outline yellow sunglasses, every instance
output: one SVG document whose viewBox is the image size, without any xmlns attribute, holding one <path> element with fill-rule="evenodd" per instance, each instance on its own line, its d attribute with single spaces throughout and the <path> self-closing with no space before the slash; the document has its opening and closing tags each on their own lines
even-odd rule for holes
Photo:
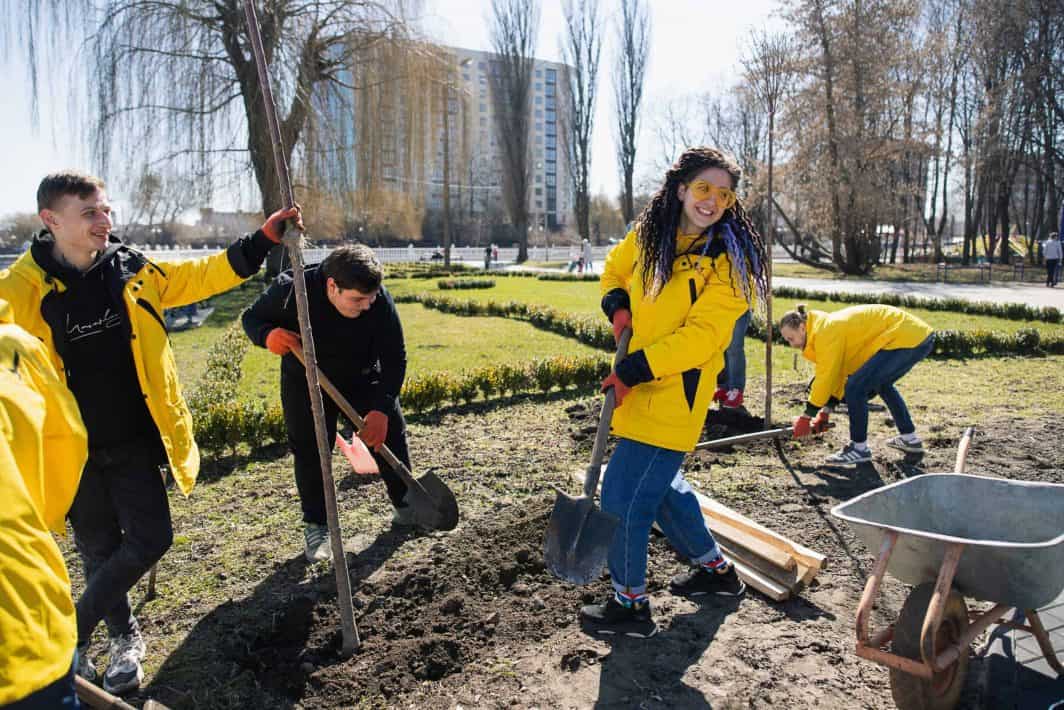
<svg viewBox="0 0 1064 710">
<path fill-rule="evenodd" d="M 737 202 L 737 195 L 733 190 L 716 186 L 704 180 L 698 180 L 687 184 L 687 186 L 696 202 L 700 202 L 713 197 L 717 207 L 723 210 L 731 207 Z"/>
</svg>

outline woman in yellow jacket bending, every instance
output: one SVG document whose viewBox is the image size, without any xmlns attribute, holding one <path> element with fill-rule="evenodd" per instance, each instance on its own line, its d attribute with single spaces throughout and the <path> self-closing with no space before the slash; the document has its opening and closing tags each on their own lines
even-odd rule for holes
<svg viewBox="0 0 1064 710">
<path fill-rule="evenodd" d="M 50 364 L 45 345 L 16 325 L 0 324 L 0 502 L 0 627 L 0 706 L 36 708 L 77 707 L 73 682 L 77 628 L 69 578 L 62 555 L 49 531 L 64 532 L 64 519 L 76 492 L 87 453 L 86 433 L 75 401 Z M 0 300 L 0 321 L 6 320 L 7 304 Z"/>
<path fill-rule="evenodd" d="M 786 313 L 780 321 L 780 332 L 790 345 L 801 350 L 805 358 L 816 365 L 815 375 L 805 412 L 794 421 L 794 437 L 801 437 L 824 429 L 835 405 L 841 400 L 846 402 L 850 425 L 850 442 L 840 451 L 827 457 L 826 463 L 852 465 L 871 461 L 871 452 L 867 444 L 868 400 L 878 393 L 891 413 L 899 432 L 887 445 L 908 453 L 923 453 L 923 447 L 904 401 L 894 384 L 932 351 L 934 340 L 933 330 L 926 322 L 897 308 L 883 305 L 859 305 L 830 313 L 814 310 L 807 311 L 804 304 L 799 304 L 797 310 Z"/>
<path fill-rule="evenodd" d="M 742 172 L 734 161 L 713 148 L 691 148 L 681 155 L 627 237 L 607 255 L 601 282 L 602 306 L 618 338 L 625 327 L 633 330 L 629 353 L 603 383 L 603 388 L 615 387 L 617 406 L 610 429 L 620 440 L 604 474 L 602 508 L 621 518 L 607 558 L 615 592 L 602 604 L 584 606 L 580 617 L 598 633 L 648 637 L 657 632 L 646 593 L 647 548 L 650 526 L 656 521 L 677 550 L 694 562 L 694 569 L 674 578 L 669 588 L 676 594 L 740 596 L 745 588 L 705 527 L 699 504 L 679 470 L 684 456 L 697 442 L 736 321 L 748 310 L 757 290 L 763 298 L 765 247 L 734 193 Z"/>
</svg>

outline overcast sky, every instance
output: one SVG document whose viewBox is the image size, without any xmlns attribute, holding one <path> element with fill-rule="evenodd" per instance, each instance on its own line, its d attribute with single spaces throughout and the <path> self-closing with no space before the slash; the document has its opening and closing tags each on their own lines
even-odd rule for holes
<svg viewBox="0 0 1064 710">
<path fill-rule="evenodd" d="M 649 0 L 652 18 L 651 50 L 645 86 L 644 118 L 649 120 L 655 107 L 668 97 L 727 86 L 738 69 L 742 45 L 752 28 L 779 23 L 772 16 L 779 3 L 774 0 L 745 0 L 737 4 L 707 0 Z M 60 80 L 53 89 L 58 99 L 43 97 L 40 125 L 31 125 L 28 107 L 29 88 L 26 71 L 17 50 L 0 59 L 2 75 L 17 79 L 9 88 L 7 108 L 0 112 L 0 135 L 4 136 L 4 171 L 0 171 L 0 215 L 16 211 L 34 211 L 35 190 L 43 174 L 66 166 L 89 169 L 87 151 L 70 140 L 77 134 L 66 122 L 66 95 L 69 90 Z M 617 195 L 619 182 L 612 134 L 613 122 L 611 75 L 616 0 L 600 0 L 603 18 L 608 32 L 600 69 L 591 183 L 593 191 Z M 425 29 L 432 37 L 445 44 L 490 51 L 486 19 L 491 7 L 491 0 L 428 0 Z M 537 57 L 560 61 L 559 40 L 564 28 L 561 0 L 541 0 L 542 12 Z M 658 146 L 645 119 L 636 160 L 649 162 Z M 220 203 L 215 207 L 229 210 L 237 205 Z"/>
</svg>

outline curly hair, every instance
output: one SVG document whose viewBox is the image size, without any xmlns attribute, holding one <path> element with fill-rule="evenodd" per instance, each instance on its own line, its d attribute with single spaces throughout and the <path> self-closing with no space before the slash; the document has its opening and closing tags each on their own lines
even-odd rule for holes
<svg viewBox="0 0 1064 710">
<path fill-rule="evenodd" d="M 686 150 L 666 173 L 664 183 L 653 196 L 638 218 L 636 228 L 638 242 L 643 269 L 643 291 L 652 297 L 668 282 L 676 255 L 676 237 L 683 213 L 683 204 L 678 196 L 678 186 L 691 180 L 699 173 L 710 168 L 721 168 L 730 174 L 733 190 L 738 186 L 743 172 L 735 160 L 718 150 L 710 147 L 694 147 Z M 751 280 L 760 303 L 767 303 L 767 256 L 764 240 L 751 222 L 741 200 L 726 210 L 718 221 L 703 233 L 723 236 L 731 265 L 732 283 L 734 288 L 737 274 L 739 285 L 748 303 L 752 303 Z"/>
</svg>

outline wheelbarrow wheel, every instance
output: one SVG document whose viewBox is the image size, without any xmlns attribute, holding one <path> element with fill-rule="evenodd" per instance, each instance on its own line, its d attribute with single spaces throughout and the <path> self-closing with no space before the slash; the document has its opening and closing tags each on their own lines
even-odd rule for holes
<svg viewBox="0 0 1064 710">
<path fill-rule="evenodd" d="M 958 704 L 964 684 L 969 659 L 966 651 L 959 655 L 958 660 L 942 672 L 937 673 L 929 680 L 892 668 L 889 673 L 894 704 L 901 710 L 950 710 Z M 934 583 L 927 583 L 914 588 L 905 602 L 895 627 L 892 648 L 895 654 L 921 662 L 920 641 L 923 624 L 934 589 Z M 963 596 L 952 590 L 943 609 L 942 621 L 936 639 L 936 654 L 956 643 L 968 627 L 968 615 Z"/>
</svg>

